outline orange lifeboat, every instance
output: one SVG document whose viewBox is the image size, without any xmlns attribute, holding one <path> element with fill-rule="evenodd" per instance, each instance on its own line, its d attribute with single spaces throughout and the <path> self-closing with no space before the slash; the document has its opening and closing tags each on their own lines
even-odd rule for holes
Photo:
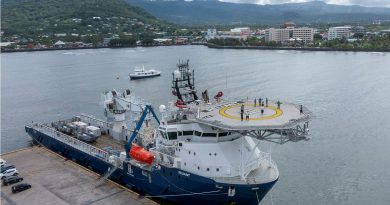
<svg viewBox="0 0 390 205">
<path fill-rule="evenodd" d="M 150 152 L 147 151 L 140 146 L 133 144 L 129 154 L 130 154 L 131 157 L 136 160 L 144 163 L 151 164 L 154 160 L 154 155 Z"/>
</svg>

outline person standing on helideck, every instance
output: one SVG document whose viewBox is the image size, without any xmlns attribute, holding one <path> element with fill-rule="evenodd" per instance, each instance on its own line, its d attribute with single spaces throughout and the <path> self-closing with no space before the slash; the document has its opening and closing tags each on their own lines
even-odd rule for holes
<svg viewBox="0 0 390 205">
<path fill-rule="evenodd" d="M 241 121 L 243 121 L 244 110 L 244 106 L 242 103 L 241 108 L 240 114 L 241 116 Z"/>
</svg>

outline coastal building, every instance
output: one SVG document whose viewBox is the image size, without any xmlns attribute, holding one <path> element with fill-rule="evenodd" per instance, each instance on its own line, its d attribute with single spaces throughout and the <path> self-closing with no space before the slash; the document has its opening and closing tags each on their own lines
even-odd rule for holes
<svg viewBox="0 0 390 205">
<path fill-rule="evenodd" d="M 345 38 L 349 38 L 351 35 L 351 26 L 342 26 L 340 27 L 330 27 L 328 30 L 328 40 L 338 39 Z"/>
<path fill-rule="evenodd" d="M 57 37 L 64 37 L 68 35 L 65 33 L 55 33 L 54 36 Z"/>
<path fill-rule="evenodd" d="M 291 21 L 287 21 L 289 22 L 286 22 L 278 28 L 270 28 L 265 30 L 265 40 L 267 41 L 271 41 L 285 43 L 298 40 L 299 41 L 310 42 L 314 40 L 314 33 L 317 31 L 313 28 L 305 27 L 300 27 L 296 28 L 296 24 Z"/>
<path fill-rule="evenodd" d="M 314 34 L 315 30 L 312 28 L 304 27 L 300 27 L 302 28 L 293 28 L 292 31 L 292 38 L 295 39 L 301 39 L 301 40 L 306 42 L 310 42 L 314 40 Z"/>
<path fill-rule="evenodd" d="M 58 41 L 54 44 L 54 48 L 64 48 L 65 47 L 65 43 L 64 42 L 59 40 L 60 41 Z"/>
<path fill-rule="evenodd" d="M 365 27 L 363 26 L 355 26 L 351 28 L 351 32 L 355 34 L 358 33 L 364 33 L 365 31 Z"/>
<path fill-rule="evenodd" d="M 206 38 L 207 40 L 214 39 L 217 37 L 217 30 L 215 29 L 208 29 L 206 34 Z"/>
<path fill-rule="evenodd" d="M 164 38 L 155 38 L 157 39 L 153 39 L 154 43 L 157 45 L 172 45 L 172 39 Z"/>
<path fill-rule="evenodd" d="M 15 42 L 0 42 L 0 48 L 6 47 L 10 46 L 15 45 Z"/>
<path fill-rule="evenodd" d="M 103 38 L 102 46 L 106 47 L 110 45 L 110 40 L 111 42 L 112 38 Z"/>
<path fill-rule="evenodd" d="M 290 37 L 290 30 L 288 29 L 282 29 L 270 28 L 265 30 L 265 40 L 269 42 L 271 41 L 280 42 L 285 42 L 289 41 Z"/>
<path fill-rule="evenodd" d="M 230 30 L 231 34 L 236 35 L 250 35 L 251 30 L 250 29 L 249 27 L 241 27 L 239 28 L 234 28 Z"/>
<path fill-rule="evenodd" d="M 179 37 L 175 39 L 175 44 L 178 45 L 184 45 L 188 43 L 188 38 L 185 38 Z"/>
<path fill-rule="evenodd" d="M 386 30 L 381 30 L 379 33 L 379 35 L 383 36 L 387 36 L 385 35 L 390 36 L 390 29 Z"/>
<path fill-rule="evenodd" d="M 286 29 L 291 29 L 296 27 L 296 24 L 294 22 L 290 21 L 286 22 L 280 27 Z"/>
<path fill-rule="evenodd" d="M 228 35 L 232 36 L 237 37 L 239 36 L 239 39 L 245 40 L 251 35 L 251 31 L 249 27 L 240 27 L 238 28 L 234 28 L 230 30 L 230 34 Z"/>
</svg>

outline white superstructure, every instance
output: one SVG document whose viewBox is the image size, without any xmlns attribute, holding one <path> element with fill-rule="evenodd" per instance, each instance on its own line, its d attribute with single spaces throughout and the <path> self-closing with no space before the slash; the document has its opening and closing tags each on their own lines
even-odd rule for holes
<svg viewBox="0 0 390 205">
<path fill-rule="evenodd" d="M 271 182 L 277 180 L 279 175 L 277 167 L 269 154 L 260 150 L 259 145 L 264 140 L 282 143 L 307 139 L 308 129 L 308 123 L 311 113 L 304 107 L 286 103 L 275 102 L 267 99 L 266 104 L 261 106 L 253 104 L 253 100 L 243 99 L 226 100 L 222 98 L 223 92 L 218 92 L 213 99 L 209 99 L 207 91 L 202 92 L 202 99 L 198 98 L 193 84 L 193 71 L 188 68 L 188 62 L 177 66 L 180 68 L 173 73 L 173 94 L 178 98 L 176 102 L 170 102 L 168 106 L 160 105 L 160 111 L 162 115 L 155 142 L 156 146 L 150 150 L 157 156 L 157 160 L 168 166 L 176 168 L 221 182 L 226 182 L 238 184 L 258 184 Z M 240 116 L 240 109 L 251 116 L 244 120 Z"/>
<path fill-rule="evenodd" d="M 130 79 L 138 79 L 151 77 L 160 76 L 161 74 L 161 72 L 153 69 L 147 70 L 142 66 L 142 68 L 138 68 L 134 69 L 134 72 L 129 74 Z"/>
</svg>

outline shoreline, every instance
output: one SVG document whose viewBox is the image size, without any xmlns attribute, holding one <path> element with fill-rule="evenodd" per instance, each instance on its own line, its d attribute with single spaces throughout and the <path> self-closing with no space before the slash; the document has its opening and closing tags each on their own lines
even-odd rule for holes
<svg viewBox="0 0 390 205">
<path fill-rule="evenodd" d="M 99 46 L 97 47 L 84 47 L 66 48 L 51 48 L 33 49 L 15 49 L 5 50 L 1 50 L 1 53 L 6 53 L 23 52 L 27 52 L 44 51 L 48 51 L 65 50 L 75 50 L 92 49 L 96 49 L 109 48 L 113 49 L 120 48 L 134 48 L 139 46 L 132 46 L 114 47 L 107 47 Z M 144 47 L 153 47 L 151 46 L 141 46 Z"/>
<path fill-rule="evenodd" d="M 216 49 L 243 49 L 264 50 L 286 50 L 307 51 L 332 51 L 353 52 L 390 52 L 390 47 L 389 49 L 381 48 L 370 49 L 358 48 L 324 48 L 304 47 L 279 47 L 259 46 L 222 46 L 208 43 L 206 46 L 209 48 Z"/>
<path fill-rule="evenodd" d="M 223 46 L 207 43 L 190 43 L 192 44 L 176 45 L 164 45 L 142 46 L 133 46 L 111 47 L 102 47 L 104 46 L 96 47 L 86 47 L 64 48 L 54 48 L 32 49 L 19 49 L 5 50 L 1 50 L 1 53 L 30 52 L 43 51 L 70 50 L 94 49 L 110 48 L 109 49 L 127 48 L 144 47 L 161 47 L 178 46 L 195 45 L 202 46 L 206 46 L 212 49 L 238 49 L 261 50 L 281 50 L 304 51 L 331 51 L 354 52 L 390 52 L 390 48 L 387 49 L 383 48 L 368 49 L 360 48 L 326 48 L 304 47 L 280 47 L 258 46 Z"/>
</svg>

